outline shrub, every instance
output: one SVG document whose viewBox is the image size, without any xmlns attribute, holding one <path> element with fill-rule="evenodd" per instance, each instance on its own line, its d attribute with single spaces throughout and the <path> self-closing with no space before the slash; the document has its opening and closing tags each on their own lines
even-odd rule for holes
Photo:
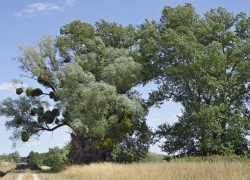
<svg viewBox="0 0 250 180">
<path fill-rule="evenodd" d="M 58 147 L 53 147 L 55 148 L 50 148 L 48 153 L 46 153 L 46 158 L 44 162 L 46 165 L 50 166 L 52 170 L 56 171 L 60 171 L 64 169 L 65 167 L 65 165 L 67 161 L 67 156 L 66 156 L 68 152 L 66 149 L 61 149 Z"/>
</svg>

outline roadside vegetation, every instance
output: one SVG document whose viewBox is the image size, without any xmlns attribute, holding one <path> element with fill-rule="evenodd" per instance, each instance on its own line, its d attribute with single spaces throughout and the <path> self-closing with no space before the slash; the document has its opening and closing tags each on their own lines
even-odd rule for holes
<svg viewBox="0 0 250 180">
<path fill-rule="evenodd" d="M 17 163 L 23 162 L 21 161 L 25 159 L 25 158 L 20 157 L 20 153 L 17 151 L 15 151 L 15 152 L 7 154 L 0 155 L 0 161 L 2 162 Z"/>
<path fill-rule="evenodd" d="M 14 163 L 10 163 L 6 162 L 0 160 L 0 178 L 10 171 L 14 169 L 16 166 Z"/>
</svg>

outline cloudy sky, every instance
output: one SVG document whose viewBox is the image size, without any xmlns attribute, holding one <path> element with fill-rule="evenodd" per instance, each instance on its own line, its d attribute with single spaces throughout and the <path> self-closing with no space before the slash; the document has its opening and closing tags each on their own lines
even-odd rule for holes
<svg viewBox="0 0 250 180">
<path fill-rule="evenodd" d="M 23 44 L 35 45 L 41 36 L 46 35 L 51 35 L 55 36 L 59 35 L 59 27 L 71 22 L 74 20 L 79 20 L 93 24 L 97 21 L 101 19 L 111 22 L 116 22 L 125 25 L 132 24 L 136 25 L 144 22 L 146 19 L 159 21 L 162 10 L 164 6 L 170 6 L 174 7 L 178 5 L 182 5 L 186 2 L 192 3 L 196 10 L 200 15 L 212 8 L 220 6 L 224 7 L 230 12 L 236 13 L 243 12 L 250 14 L 250 0 L 184 0 L 95 0 L 10 0 L 6 1 L 0 1 L 0 23 L 1 27 L 0 40 L 0 100 L 10 97 L 16 97 L 15 90 L 12 86 L 11 81 L 12 78 L 20 78 L 21 71 L 18 69 L 19 64 L 11 59 L 19 54 L 18 46 Z M 62 147 L 69 138 L 69 134 L 70 130 L 66 128 L 62 128 L 52 133 L 42 133 L 40 139 L 17 146 L 16 150 L 18 150 L 22 156 L 27 156 L 31 150 L 38 152 L 44 152 L 55 146 Z M 165 122 L 174 123 L 177 119 L 176 115 L 181 115 L 181 105 L 176 103 L 166 102 L 161 109 L 152 108 L 147 118 L 150 126 L 154 128 Z M 0 154 L 13 152 L 16 149 L 12 149 L 12 142 L 7 139 L 12 131 L 6 131 L 4 124 L 6 120 L 5 117 L 0 117 Z M 145 99 L 147 97 L 147 93 L 156 88 L 152 82 L 146 87 L 137 87 Z M 162 153 L 156 145 L 150 148 L 152 152 Z M 32 81 L 22 78 L 27 85 L 31 85 Z"/>
</svg>

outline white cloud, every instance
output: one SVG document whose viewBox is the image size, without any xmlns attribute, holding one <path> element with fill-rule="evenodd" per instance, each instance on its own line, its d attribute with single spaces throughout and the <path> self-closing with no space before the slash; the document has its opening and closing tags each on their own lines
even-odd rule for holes
<svg viewBox="0 0 250 180">
<path fill-rule="evenodd" d="M 29 15 L 31 17 L 42 12 L 55 10 L 60 11 L 64 10 L 63 7 L 64 6 L 59 6 L 55 4 L 45 3 L 35 3 L 31 4 L 27 6 L 29 8 L 25 9 L 22 10 L 14 15 L 17 17 L 20 17 L 26 14 L 27 15 Z"/>
<path fill-rule="evenodd" d="M 38 11 L 53 10 L 63 10 L 63 8 L 58 6 L 54 4 L 44 3 L 36 3 L 28 5 L 28 7 L 33 9 L 34 10 Z"/>
<path fill-rule="evenodd" d="M 46 6 L 47 8 L 46 4 L 42 3 L 35 3 L 27 6 L 30 8 L 33 8 L 37 10 L 38 11 L 42 11 L 46 10 Z"/>
<path fill-rule="evenodd" d="M 34 11 L 34 9 L 27 9 L 22 11 L 25 13 L 33 13 Z"/>
<path fill-rule="evenodd" d="M 14 16 L 19 17 L 23 16 L 22 15 L 19 11 L 18 13 L 14 14 Z"/>
<path fill-rule="evenodd" d="M 78 1 L 74 0 L 66 0 L 66 4 L 69 5 L 73 5 Z"/>
<path fill-rule="evenodd" d="M 13 90 L 16 88 L 14 88 L 12 83 L 1 83 L 0 86 L 0 90 Z"/>
<path fill-rule="evenodd" d="M 63 8 L 55 5 L 54 5 L 49 8 L 52 10 L 63 10 Z"/>
</svg>

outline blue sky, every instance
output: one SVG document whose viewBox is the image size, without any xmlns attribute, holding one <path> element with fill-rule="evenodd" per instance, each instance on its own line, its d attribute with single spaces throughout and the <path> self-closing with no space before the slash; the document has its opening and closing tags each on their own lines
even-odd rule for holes
<svg viewBox="0 0 250 180">
<path fill-rule="evenodd" d="M 93 24 L 100 19 L 125 25 L 131 24 L 135 25 L 143 23 L 146 19 L 159 21 L 162 9 L 165 5 L 174 7 L 178 5 L 182 5 L 186 2 L 192 3 L 196 9 L 197 13 L 201 15 L 211 8 L 216 8 L 220 6 L 225 8 L 230 12 L 236 13 L 243 12 L 250 14 L 250 0 L 191 0 L 187 1 L 179 0 L 49 0 L 45 1 L 39 0 L 10 0 L 6 1 L 0 1 L 0 23 L 1 27 L 0 40 L 0 100 L 10 97 L 16 97 L 14 89 L 11 84 L 11 78 L 19 78 L 21 72 L 18 68 L 19 64 L 10 58 L 18 56 L 18 46 L 23 44 L 35 45 L 41 36 L 46 35 L 59 35 L 59 27 L 78 19 L 79 20 Z M 62 128 L 52 133 L 45 132 L 41 135 L 40 139 L 20 145 L 16 148 L 22 156 L 27 156 L 31 150 L 38 152 L 46 152 L 50 148 L 57 146 L 62 147 L 69 138 L 69 134 L 70 130 L 66 128 Z M 181 114 L 181 108 L 180 104 L 170 102 L 166 102 L 161 109 L 152 108 L 147 118 L 149 126 L 154 127 L 165 122 L 174 123 L 177 119 L 176 115 Z M 13 152 L 16 149 L 11 149 L 12 143 L 8 138 L 12 131 L 6 131 L 4 124 L 6 120 L 5 117 L 0 117 L 0 154 Z M 138 89 L 143 95 L 143 97 L 147 97 L 147 93 L 157 87 L 152 83 L 145 87 L 139 87 Z M 156 145 L 150 148 L 152 152 L 162 153 Z M 23 78 L 26 84 L 30 84 L 33 82 Z"/>
</svg>

